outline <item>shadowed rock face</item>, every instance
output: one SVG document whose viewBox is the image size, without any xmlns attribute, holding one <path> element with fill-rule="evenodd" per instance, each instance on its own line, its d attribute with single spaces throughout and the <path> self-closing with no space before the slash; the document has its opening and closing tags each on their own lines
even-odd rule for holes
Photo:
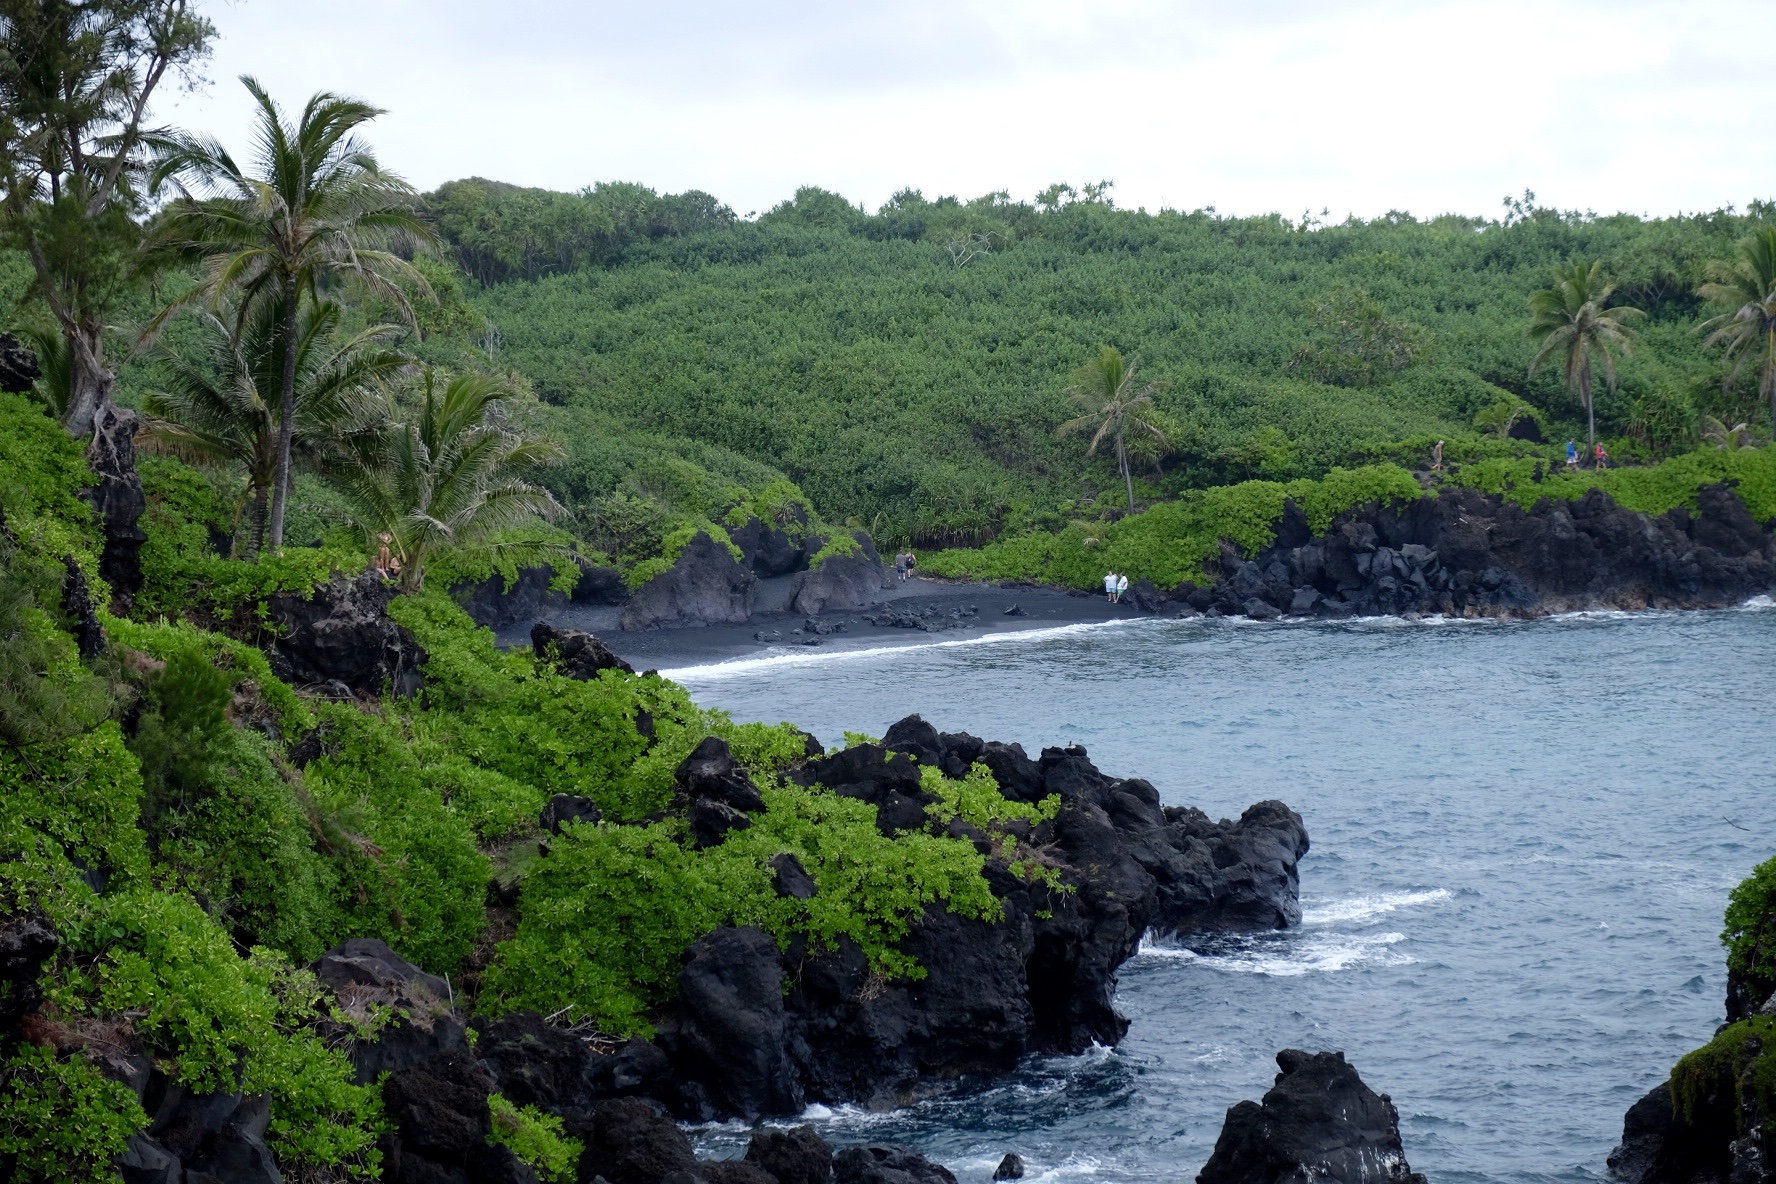
<svg viewBox="0 0 1776 1184">
<path fill-rule="evenodd" d="M 1260 1104 L 1244 1100 L 1230 1109 L 1212 1156 L 1197 1178 L 1198 1184 L 1297 1184 L 1308 1180 L 1333 1184 L 1424 1184 L 1426 1177 L 1412 1171 L 1404 1155 L 1396 1110 L 1387 1096 L 1372 1092 L 1339 1052 L 1310 1053 L 1287 1049 L 1276 1056 L 1282 1071 Z"/>
<path fill-rule="evenodd" d="M 103 405 L 95 415 L 93 436 L 84 453 L 97 483 L 80 494 L 92 506 L 105 536 L 98 572 L 110 585 L 118 608 L 127 610 L 144 581 L 139 553 L 148 536 L 138 524 L 147 504 L 137 467 L 134 440 L 141 424 L 135 411 Z"/>
<path fill-rule="evenodd" d="M 42 373 L 40 363 L 34 351 L 11 333 L 0 333 L 0 390 L 8 393 L 21 394 L 31 391 L 35 383 Z"/>
<path fill-rule="evenodd" d="M 869 535 L 859 530 L 854 536 L 861 549 L 855 554 L 829 556 L 816 568 L 805 571 L 797 576 L 793 589 L 791 607 L 796 613 L 816 615 L 825 610 L 852 611 L 881 602 L 886 579 L 882 562 Z M 826 541 L 815 537 L 808 545 L 816 550 Z"/>
<path fill-rule="evenodd" d="M 614 669 L 633 674 L 633 667 L 613 653 L 597 636 L 582 630 L 571 628 L 557 628 L 539 620 L 532 628 L 530 636 L 533 651 L 539 659 L 549 661 L 565 676 L 581 681 L 594 679 L 601 670 Z"/>
<path fill-rule="evenodd" d="M 742 551 L 744 565 L 759 577 L 766 578 L 788 574 L 806 566 L 808 559 L 819 547 L 809 550 L 802 540 L 807 520 L 806 512 L 800 505 L 793 507 L 794 518 L 784 523 L 766 523 L 756 517 L 750 517 L 744 525 L 729 532 L 732 540 Z"/>
<path fill-rule="evenodd" d="M 1331 617 L 1414 612 L 1471 615 L 1534 615 L 1588 608 L 1691 608 L 1729 605 L 1776 588 L 1776 540 L 1755 521 L 1732 487 L 1722 484 L 1701 489 L 1695 513 L 1684 507 L 1657 518 L 1622 508 L 1600 489 L 1574 501 L 1547 499 L 1528 511 L 1480 491 L 1452 487 L 1403 505 L 1372 505 L 1339 516 L 1324 536 L 1313 536 L 1301 506 L 1288 502 L 1274 544 L 1249 561 L 1229 549 L 1222 557 L 1222 578 L 1213 588 L 1180 587 L 1173 596 L 1197 609 L 1264 617 L 1286 614 Z"/>
<path fill-rule="evenodd" d="M 688 544 L 672 568 L 649 581 L 629 599 L 622 615 L 621 626 L 624 630 L 680 627 L 743 622 L 750 617 L 757 587 L 757 577 L 735 560 L 725 546 L 713 540 L 707 532 L 700 532 Z"/>
<path fill-rule="evenodd" d="M 270 656 L 275 674 L 298 687 L 329 687 L 353 694 L 374 696 L 391 687 L 396 695 L 409 696 L 417 692 L 424 680 L 420 670 L 429 657 L 414 635 L 386 614 L 396 590 L 373 572 L 353 578 L 338 574 L 307 598 L 293 594 L 274 595 L 269 602 L 269 617 L 286 632 L 272 644 Z"/>
</svg>

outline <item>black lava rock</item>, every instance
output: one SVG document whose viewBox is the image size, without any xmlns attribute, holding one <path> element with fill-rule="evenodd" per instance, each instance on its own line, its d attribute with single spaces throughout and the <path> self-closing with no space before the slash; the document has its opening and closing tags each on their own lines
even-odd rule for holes
<svg viewBox="0 0 1776 1184">
<path fill-rule="evenodd" d="M 387 688 L 404 697 L 417 693 L 423 682 L 421 668 L 429 657 L 411 632 L 388 616 L 387 609 L 396 591 L 374 572 L 353 578 L 338 574 L 308 597 L 290 593 L 271 596 L 268 608 L 271 620 L 286 631 L 272 643 L 270 658 L 275 674 L 298 687 L 334 688 L 355 695 L 378 696 Z"/>
<path fill-rule="evenodd" d="M 993 1180 L 998 1181 L 1022 1179 L 1025 1174 L 1025 1163 L 1017 1153 L 1008 1153 L 1002 1160 L 993 1173 Z"/>
<path fill-rule="evenodd" d="M 754 1164 L 775 1178 L 778 1184 L 828 1184 L 833 1174 L 834 1149 L 809 1125 L 803 1125 L 789 1130 L 762 1128 L 753 1135 L 745 1156 L 745 1161 Z"/>
<path fill-rule="evenodd" d="M 907 1148 L 893 1145 L 872 1145 L 848 1148 L 838 1153 L 834 1161 L 836 1184 L 956 1184 L 956 1177 L 946 1168 Z"/>
<path fill-rule="evenodd" d="M 531 630 L 532 649 L 538 660 L 550 663 L 566 677 L 588 682 L 605 669 L 616 669 L 629 674 L 635 673 L 631 665 L 617 656 L 595 635 L 575 628 L 557 628 L 539 620 Z"/>
<path fill-rule="evenodd" d="M 707 532 L 699 531 L 670 569 L 653 578 L 627 601 L 621 619 L 621 629 L 671 628 L 726 623 L 742 623 L 750 619 L 759 578 L 733 558 L 726 546 L 716 542 Z"/>
<path fill-rule="evenodd" d="M 571 823 L 597 824 L 602 818 L 602 812 L 593 799 L 579 795 L 555 794 L 540 814 L 539 825 L 550 834 L 560 834 L 564 825 Z"/>
<path fill-rule="evenodd" d="M 1292 1184 L 1308 1180 L 1339 1184 L 1424 1184 L 1425 1177 L 1412 1171 L 1404 1156 L 1396 1110 L 1387 1096 L 1369 1090 L 1340 1052 L 1309 1053 L 1291 1049 L 1276 1056 L 1282 1071 L 1261 1103 L 1242 1101 L 1229 1110 L 1213 1154 L 1197 1178 L 1198 1184 Z"/>
</svg>

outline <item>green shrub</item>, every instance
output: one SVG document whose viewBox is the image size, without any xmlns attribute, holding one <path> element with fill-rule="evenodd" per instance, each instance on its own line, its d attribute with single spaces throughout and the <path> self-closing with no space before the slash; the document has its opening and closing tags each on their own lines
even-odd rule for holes
<svg viewBox="0 0 1776 1184">
<path fill-rule="evenodd" d="M 818 569 L 830 558 L 837 556 L 850 556 L 862 553 L 862 546 L 853 535 L 840 531 L 835 533 L 809 561 L 810 570 Z"/>
<path fill-rule="evenodd" d="M 1658 516 L 1680 506 L 1697 507 L 1700 488 L 1724 481 L 1737 482 L 1736 490 L 1760 524 L 1776 520 L 1776 447 L 1732 452 L 1708 449 L 1677 456 L 1655 466 L 1569 472 L 1562 466 L 1545 465 L 1543 481 L 1533 480 L 1537 461 L 1496 459 L 1463 466 L 1452 478 L 1454 482 L 1500 495 L 1528 510 L 1544 498 L 1577 500 L 1594 488 L 1604 489 L 1620 506 Z"/>
<path fill-rule="evenodd" d="M 1776 857 L 1757 865 L 1749 877 L 1736 886 L 1729 897 L 1721 940 L 1728 950 L 1728 967 L 1745 977 L 1748 987 L 1760 1002 L 1776 990 L 1776 917 Z"/>
<path fill-rule="evenodd" d="M 80 1054 L 61 1060 L 51 1051 L 28 1043 L 0 1066 L 0 1165 L 10 1161 L 17 1184 L 81 1184 L 116 1177 L 110 1162 L 123 1151 L 129 1137 L 147 1126 L 148 1118 L 131 1088 L 106 1078 Z"/>
<path fill-rule="evenodd" d="M 266 738 L 233 725 L 228 718 L 236 675 L 214 665 L 198 646 L 174 651 L 164 670 L 151 679 L 130 748 L 141 762 L 144 790 L 142 816 L 161 876 L 194 892 L 246 945 L 269 944 L 305 961 L 319 956 L 339 936 L 334 869 L 314 847 L 314 832 L 295 792 L 273 762 Z"/>
<path fill-rule="evenodd" d="M 713 541 L 726 547 L 736 562 L 742 560 L 743 554 L 723 527 L 707 519 L 699 519 L 678 526 L 667 532 L 662 539 L 659 555 L 636 564 L 625 577 L 631 590 L 638 590 L 656 577 L 672 569 L 684 551 L 699 533 L 707 533 Z"/>
<path fill-rule="evenodd" d="M 515 680 L 524 676 L 532 664 L 520 655 L 499 651 L 492 631 L 480 626 L 438 586 L 419 593 L 399 596 L 390 603 L 390 616 L 413 632 L 427 652 L 425 701 L 441 708 L 461 708 L 479 701 L 499 698 Z"/>
<path fill-rule="evenodd" d="M 142 785 L 138 763 L 128 751 L 119 725 L 108 721 L 90 731 L 43 750 L 14 751 L 0 746 L 0 830 L 6 848 L 0 856 L 20 857 L 46 875 L 58 875 L 53 869 L 77 866 L 106 877 L 118 885 L 145 883 L 149 876 L 149 856 L 145 837 L 137 824 L 141 808 Z M 55 915 L 71 905 L 53 898 L 34 901 Z M 0 858 L 0 882 L 26 870 L 14 868 L 9 859 Z"/>
<path fill-rule="evenodd" d="M 95 481 L 84 458 L 82 443 L 69 436 L 41 405 L 22 395 L 0 393 L 0 508 L 4 509 L 8 527 L 29 556 L 58 564 L 66 554 L 78 558 L 100 604 L 109 600 L 109 590 L 97 576 L 96 563 L 102 539 L 90 507 L 76 495 Z"/>
<path fill-rule="evenodd" d="M 194 650 L 204 655 L 209 662 L 230 673 L 235 693 L 260 702 L 269 710 L 280 737 L 287 739 L 301 736 L 314 726 L 314 717 L 306 701 L 272 673 L 266 654 L 258 648 L 217 633 L 206 631 L 188 622 L 169 623 L 147 623 L 112 618 L 105 623 L 111 639 L 117 646 L 138 651 L 165 662 L 176 654 Z"/>
<path fill-rule="evenodd" d="M 563 1120 L 529 1105 L 518 1107 L 498 1093 L 488 1096 L 492 1130 L 489 1141 L 509 1147 L 520 1160 L 534 1169 L 540 1178 L 553 1184 L 571 1184 L 575 1179 L 583 1144 L 564 1133 Z"/>
<path fill-rule="evenodd" d="M 1056 817 L 1061 803 L 1058 795 L 1052 795 L 1035 804 L 1014 801 L 1004 797 L 992 772 L 987 766 L 976 762 L 965 777 L 958 780 L 949 778 L 933 766 L 920 768 L 922 788 L 937 798 L 939 803 L 930 810 L 939 822 L 946 823 L 958 817 L 982 830 L 1015 818 L 1036 823 Z"/>
<path fill-rule="evenodd" d="M 1709 1044 L 1684 1056 L 1673 1069 L 1669 1078 L 1675 1111 L 1687 1122 L 1693 1121 L 1703 1100 L 1715 1090 L 1723 1074 L 1729 1075 L 1734 1093 L 1738 1134 L 1748 1134 L 1747 1116 L 1754 1111 L 1762 1116 L 1766 1131 L 1776 1119 L 1776 1017 L 1756 1016 L 1723 1028 Z"/>
</svg>

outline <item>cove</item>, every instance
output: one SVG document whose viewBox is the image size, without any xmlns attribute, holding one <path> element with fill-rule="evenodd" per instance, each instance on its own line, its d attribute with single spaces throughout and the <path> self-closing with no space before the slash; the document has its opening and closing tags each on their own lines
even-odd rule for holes
<svg viewBox="0 0 1776 1184">
<path fill-rule="evenodd" d="M 703 702 L 751 720 L 793 719 L 830 744 L 917 711 L 940 727 L 1036 745 L 1082 743 L 1105 772 L 1151 779 L 1165 800 L 1232 817 L 1252 801 L 1281 797 L 1301 812 L 1315 845 L 1301 865 L 1304 925 L 1283 933 L 1148 947 L 1124 967 L 1118 1003 L 1133 1025 L 1118 1049 L 1027 1062 L 1014 1079 L 962 1084 L 902 1112 L 817 1111 L 809 1117 L 835 1138 L 906 1142 L 982 1182 L 1005 1151 L 1019 1151 L 1040 1180 L 1187 1180 L 1207 1159 L 1227 1107 L 1269 1087 L 1277 1048 L 1341 1048 L 1375 1088 L 1393 1095 L 1413 1167 L 1440 1181 L 1601 1180 L 1625 1110 L 1723 1019 L 1724 959 L 1717 940 L 1726 893 L 1764 857 L 1772 823 L 1770 705 L 1776 693 L 1776 615 L 1763 600 L 1741 609 L 1682 614 L 1578 614 L 1538 621 L 1299 624 L 1157 620 L 1006 635 L 979 642 L 764 659 L 667 671 Z M 719 1127 L 700 1133 L 708 1149 L 744 1145 L 745 1135 Z"/>
</svg>

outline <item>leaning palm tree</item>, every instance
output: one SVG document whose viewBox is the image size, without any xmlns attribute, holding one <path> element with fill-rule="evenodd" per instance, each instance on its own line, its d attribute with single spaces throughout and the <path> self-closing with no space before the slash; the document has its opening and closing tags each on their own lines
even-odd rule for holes
<svg viewBox="0 0 1776 1184">
<path fill-rule="evenodd" d="M 1058 437 L 1089 429 L 1093 431 L 1087 455 L 1094 455 L 1101 444 L 1110 442 L 1127 489 L 1129 512 L 1133 513 L 1135 507 L 1127 438 L 1130 428 L 1154 436 L 1164 445 L 1166 438 L 1159 425 L 1153 397 L 1162 387 L 1153 382 L 1136 391 L 1134 384 L 1137 362 L 1125 359 L 1114 346 L 1102 346 L 1097 357 L 1077 371 L 1076 383 L 1065 392 L 1085 413 L 1059 426 Z"/>
<path fill-rule="evenodd" d="M 1730 426 L 1711 416 L 1703 415 L 1700 436 L 1704 442 L 1724 451 L 1738 451 L 1757 447 L 1757 439 L 1747 423 L 1741 422 Z"/>
<path fill-rule="evenodd" d="M 430 291 L 421 275 L 390 249 L 404 241 L 432 242 L 434 235 L 417 213 L 418 195 L 406 181 L 383 169 L 354 132 L 383 111 L 364 103 L 324 92 L 312 97 L 293 126 L 254 78 L 241 78 L 259 106 L 257 141 L 252 168 L 243 168 L 215 139 L 178 133 L 162 142 L 151 184 L 179 183 L 182 195 L 170 204 L 154 241 L 158 253 L 205 264 L 205 279 L 183 300 L 220 299 L 234 291 L 242 314 L 265 301 L 275 301 L 284 313 L 284 340 L 296 340 L 302 297 L 315 298 L 324 280 L 352 275 L 391 298 L 405 312 L 410 312 L 399 279 L 422 291 Z M 295 350 L 286 350 L 278 400 L 279 431 L 269 530 L 271 548 L 281 547 L 295 423 Z"/>
<path fill-rule="evenodd" d="M 564 455 L 555 444 L 523 435 L 508 424 L 500 402 L 509 393 L 502 379 L 474 374 L 457 375 L 439 393 L 434 373 L 427 370 L 418 406 L 406 422 L 393 425 L 374 448 L 363 450 L 339 483 L 374 550 L 386 545 L 407 591 L 422 590 L 427 560 L 443 548 L 482 546 L 496 533 L 536 517 L 553 518 L 563 510 L 550 493 L 523 478 Z"/>
<path fill-rule="evenodd" d="M 1554 269 L 1555 284 L 1530 295 L 1528 303 L 1534 317 L 1527 333 L 1542 345 L 1528 369 L 1532 376 L 1549 357 L 1561 356 L 1568 390 L 1579 394 L 1587 416 L 1589 444 L 1594 451 L 1596 443 L 1592 364 L 1594 355 L 1601 361 L 1613 393 L 1617 381 L 1615 355 L 1629 353 L 1634 334 L 1627 322 L 1645 316 L 1640 310 L 1627 306 L 1605 307 L 1616 286 L 1605 278 L 1601 261 L 1587 265 L 1585 259 L 1577 257 Z"/>
<path fill-rule="evenodd" d="M 151 448 L 197 460 L 238 464 L 246 471 L 246 490 L 236 510 L 233 554 L 250 559 L 264 547 L 282 437 L 278 406 L 285 369 L 285 311 L 279 302 L 263 301 L 238 314 L 232 309 L 199 311 L 206 337 L 201 354 L 194 357 L 162 345 L 157 353 L 167 379 L 162 389 L 149 392 L 143 404 L 149 417 L 141 438 Z M 411 359 L 386 343 L 395 326 L 376 325 L 348 337 L 341 332 L 342 309 L 336 302 L 306 304 L 297 321 L 291 447 L 323 460 L 383 426 L 382 394 L 411 364 Z M 243 532 L 240 521 L 250 507 L 251 527 Z"/>
<path fill-rule="evenodd" d="M 1731 383 L 1752 359 L 1758 360 L 1760 397 L 1770 404 L 1776 420 L 1776 228 L 1764 228 L 1740 244 L 1741 258 L 1735 262 L 1713 261 L 1707 267 L 1708 282 L 1699 287 L 1698 294 L 1711 301 L 1728 306 L 1730 311 L 1706 320 L 1696 331 L 1708 334 L 1704 344 L 1724 346 L 1724 355 L 1732 363 L 1725 381 Z"/>
</svg>

